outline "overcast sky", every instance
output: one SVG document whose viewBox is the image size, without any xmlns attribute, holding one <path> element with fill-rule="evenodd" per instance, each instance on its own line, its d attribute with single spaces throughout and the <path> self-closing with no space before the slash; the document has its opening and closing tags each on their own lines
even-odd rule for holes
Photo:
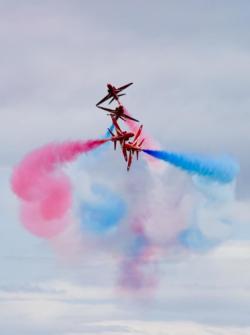
<svg viewBox="0 0 250 335">
<path fill-rule="evenodd" d="M 116 266 L 108 256 L 70 268 L 60 262 L 47 244 L 26 232 L 19 223 L 17 201 L 10 189 L 9 180 L 14 165 L 29 151 L 48 142 L 60 140 L 97 138 L 106 131 L 109 121 L 104 113 L 96 109 L 95 104 L 104 94 L 107 81 L 118 85 L 134 81 L 123 101 L 131 114 L 142 122 L 145 128 L 165 149 L 214 154 L 224 153 L 232 155 L 238 160 L 241 170 L 236 186 L 237 199 L 244 201 L 240 213 L 244 218 L 249 197 L 250 163 L 249 156 L 250 128 L 250 1 L 175 0 L 79 1 L 54 0 L 34 1 L 0 0 L 0 116 L 0 243 L 0 331 L 6 335 L 19 333 L 26 334 L 151 334 L 201 335 L 210 334 L 250 334 L 249 268 L 250 242 L 249 228 L 237 233 L 238 238 L 227 241 L 207 254 L 189 257 L 185 260 L 166 262 L 159 267 L 163 278 L 153 302 L 146 308 L 143 303 L 122 297 L 113 290 Z M 98 278 L 98 273 L 107 270 L 102 283 Z"/>
</svg>

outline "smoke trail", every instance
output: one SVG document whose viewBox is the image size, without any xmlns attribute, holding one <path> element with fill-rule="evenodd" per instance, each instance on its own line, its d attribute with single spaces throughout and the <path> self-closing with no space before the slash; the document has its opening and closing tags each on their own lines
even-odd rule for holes
<svg viewBox="0 0 250 335">
<path fill-rule="evenodd" d="M 92 191 L 94 195 L 93 201 L 85 201 L 81 203 L 79 212 L 81 223 L 82 228 L 96 234 L 104 234 L 111 231 L 118 225 L 119 225 L 126 212 L 126 207 L 125 203 L 121 197 L 110 190 L 106 187 L 99 184 L 94 184 L 92 187 Z"/>
<path fill-rule="evenodd" d="M 89 141 L 77 141 L 60 144 L 49 144 L 27 155 L 15 169 L 11 178 L 12 189 L 21 200 L 21 220 L 24 226 L 33 234 L 44 238 L 50 238 L 62 232 L 69 223 L 69 209 L 71 205 L 71 186 L 68 177 L 59 169 L 63 164 L 74 160 L 79 155 L 94 149 L 106 142 L 108 140 L 91 140 Z"/>
<path fill-rule="evenodd" d="M 91 153 L 95 156 L 93 157 L 98 157 L 104 153 L 105 153 L 105 152 L 108 147 L 110 143 L 110 141 L 106 141 L 106 143 L 100 147 L 99 147 L 93 152 Z M 101 137 L 103 139 L 110 139 L 111 137 L 111 135 L 108 129 L 107 130 Z M 112 123 L 109 128 L 113 133 L 114 128 L 114 124 Z"/>
<path fill-rule="evenodd" d="M 226 183 L 230 182 L 235 178 L 239 171 L 239 165 L 234 160 L 227 156 L 223 156 L 216 158 L 212 158 L 208 156 L 203 155 L 187 154 L 168 152 L 164 151 L 152 150 L 144 150 L 142 151 L 154 157 L 159 159 L 170 163 L 175 166 L 188 172 L 188 173 L 195 174 L 202 176 L 221 183 Z"/>
<path fill-rule="evenodd" d="M 141 291 L 150 290 L 154 288 L 157 281 L 155 276 L 156 274 L 156 269 L 157 268 L 153 267 L 153 272 L 150 266 L 152 261 L 154 257 L 154 248 L 150 241 L 145 233 L 143 225 L 138 218 L 133 218 L 134 223 L 132 227 L 130 239 L 128 246 L 128 250 L 121 263 L 121 274 L 119 279 L 119 283 L 120 287 L 126 291 L 131 291 L 134 293 L 135 290 Z"/>
</svg>

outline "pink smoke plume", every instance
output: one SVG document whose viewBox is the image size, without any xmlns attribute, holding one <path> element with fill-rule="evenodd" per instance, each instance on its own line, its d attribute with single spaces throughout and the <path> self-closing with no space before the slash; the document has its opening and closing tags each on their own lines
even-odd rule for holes
<svg viewBox="0 0 250 335">
<path fill-rule="evenodd" d="M 50 144 L 34 151 L 27 155 L 14 170 L 11 181 L 12 189 L 21 200 L 21 220 L 26 229 L 37 236 L 45 238 L 51 238 L 62 232 L 70 222 L 69 210 L 71 206 L 72 199 L 71 192 L 71 185 L 69 179 L 60 169 L 62 165 L 75 159 L 81 154 L 90 151 L 107 142 L 107 140 L 74 141 L 61 144 Z"/>
</svg>

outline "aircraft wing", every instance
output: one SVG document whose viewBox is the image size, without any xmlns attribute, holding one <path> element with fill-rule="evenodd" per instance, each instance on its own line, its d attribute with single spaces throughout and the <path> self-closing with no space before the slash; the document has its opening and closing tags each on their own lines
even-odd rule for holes
<svg viewBox="0 0 250 335">
<path fill-rule="evenodd" d="M 123 117 L 134 121 L 137 122 L 139 122 L 139 120 L 135 119 L 132 117 L 126 114 L 123 114 Z"/>
<path fill-rule="evenodd" d="M 109 127 L 108 130 L 111 135 L 111 136 L 115 136 Z"/>
<path fill-rule="evenodd" d="M 111 98 L 111 94 L 110 93 L 107 95 L 96 104 L 96 106 L 100 105 L 102 103 Z"/>
<path fill-rule="evenodd" d="M 127 171 L 129 171 L 130 167 L 132 163 L 132 152 L 130 151 L 128 159 Z"/>
<path fill-rule="evenodd" d="M 142 131 L 143 125 L 141 125 L 136 134 L 134 138 L 134 144 L 136 141 L 139 137 Z"/>
<path fill-rule="evenodd" d="M 109 103 L 110 104 L 117 98 L 113 97 Z M 110 97 L 111 99 L 111 96 Z"/>
<path fill-rule="evenodd" d="M 143 140 L 138 144 L 138 147 L 141 147 L 145 139 L 141 139 Z"/>
<path fill-rule="evenodd" d="M 124 158 L 127 163 L 128 158 L 127 155 L 127 151 L 125 147 L 125 145 L 123 145 L 122 150 L 124 157 Z"/>
<path fill-rule="evenodd" d="M 108 108 L 100 106 L 97 106 L 98 108 L 108 112 L 113 113 L 115 112 L 115 110 Z"/>
<path fill-rule="evenodd" d="M 133 84 L 132 82 L 130 83 L 129 83 L 118 88 L 117 87 L 118 92 L 120 92 Z"/>
</svg>

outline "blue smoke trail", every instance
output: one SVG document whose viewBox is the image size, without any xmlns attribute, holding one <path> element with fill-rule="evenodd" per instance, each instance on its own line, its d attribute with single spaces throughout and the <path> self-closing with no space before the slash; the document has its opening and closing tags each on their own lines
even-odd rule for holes
<svg viewBox="0 0 250 335">
<path fill-rule="evenodd" d="M 85 202 L 81 204 L 79 212 L 81 221 L 81 226 L 91 232 L 97 234 L 104 234 L 110 231 L 114 228 L 119 225 L 126 212 L 126 207 L 125 203 L 120 196 L 111 191 L 107 188 L 98 184 L 92 185 L 92 190 L 95 197 L 93 201 L 89 202 Z"/>
<path fill-rule="evenodd" d="M 207 251 L 211 248 L 216 246 L 220 241 L 215 241 L 217 240 L 210 239 L 203 234 L 199 228 L 195 226 L 191 226 L 191 227 L 183 231 L 179 236 L 179 240 L 183 246 L 189 249 L 191 249 L 198 252 L 199 251 Z"/>
<path fill-rule="evenodd" d="M 239 167 L 238 163 L 231 158 L 227 156 L 222 156 L 217 158 L 213 158 L 208 156 L 202 155 L 176 153 L 163 151 L 153 150 L 144 150 L 142 151 L 154 157 L 170 163 L 171 164 L 192 174 L 197 174 L 199 175 L 221 183 L 227 183 L 231 182 L 235 178 L 239 171 Z"/>
</svg>

